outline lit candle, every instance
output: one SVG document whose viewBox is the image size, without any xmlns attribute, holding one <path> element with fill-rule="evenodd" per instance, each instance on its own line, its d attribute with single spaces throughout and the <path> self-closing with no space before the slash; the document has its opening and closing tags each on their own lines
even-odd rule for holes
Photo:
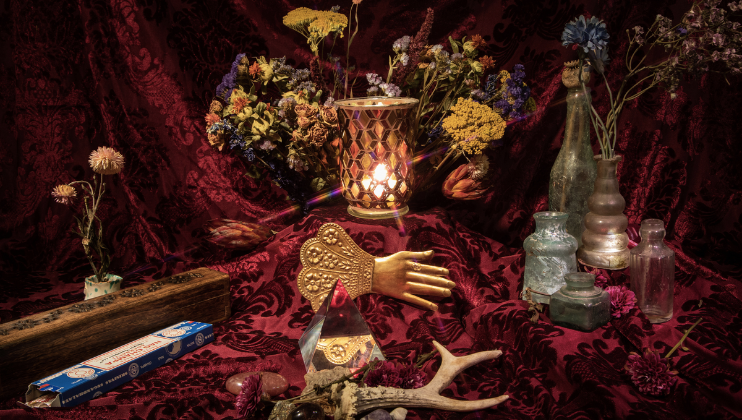
<svg viewBox="0 0 742 420">
<path fill-rule="evenodd" d="M 382 164 L 378 164 L 373 173 L 373 176 L 374 180 L 381 183 L 386 181 L 389 175 L 385 164 L 381 163 Z"/>
</svg>

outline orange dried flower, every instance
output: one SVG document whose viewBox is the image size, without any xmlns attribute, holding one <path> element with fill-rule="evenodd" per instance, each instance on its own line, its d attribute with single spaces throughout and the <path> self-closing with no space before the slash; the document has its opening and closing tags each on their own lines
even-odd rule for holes
<svg viewBox="0 0 742 420">
<path fill-rule="evenodd" d="M 241 97 L 237 97 L 233 102 L 232 106 L 233 110 L 237 113 L 240 113 L 245 107 L 248 103 L 249 102 L 247 98 Z"/>
<path fill-rule="evenodd" d="M 491 68 L 494 68 L 495 64 L 495 60 L 488 56 L 483 56 L 479 58 L 479 62 L 482 64 L 483 68 L 485 71 Z"/>
<path fill-rule="evenodd" d="M 257 61 L 256 62 L 252 64 L 249 68 L 249 73 L 252 78 L 256 77 L 262 73 L 262 71 Z"/>
<path fill-rule="evenodd" d="M 477 34 L 471 37 L 470 41 L 471 41 L 473 46 L 478 49 L 487 46 L 487 42 L 483 39 L 481 35 Z"/>
<path fill-rule="evenodd" d="M 205 116 L 205 119 L 207 127 L 207 128 L 214 124 L 215 123 L 220 121 L 221 120 L 219 116 L 214 113 L 210 113 Z"/>
</svg>

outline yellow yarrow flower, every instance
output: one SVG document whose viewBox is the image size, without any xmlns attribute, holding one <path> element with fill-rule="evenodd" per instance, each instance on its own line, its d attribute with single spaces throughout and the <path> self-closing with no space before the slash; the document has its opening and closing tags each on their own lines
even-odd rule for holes
<svg viewBox="0 0 742 420">
<path fill-rule="evenodd" d="M 347 27 L 348 21 L 346 16 L 339 13 L 328 11 L 317 11 L 305 7 L 301 7 L 289 12 L 283 19 L 283 24 L 305 36 L 313 52 L 317 54 L 319 45 L 325 37 L 332 33 L 340 33 L 341 38 L 343 35 L 342 31 Z"/>
<path fill-rule="evenodd" d="M 459 98 L 456 104 L 450 108 L 450 115 L 443 120 L 442 126 L 456 143 L 455 147 L 459 148 L 466 153 L 476 155 L 481 153 L 491 141 L 503 138 L 506 123 L 499 114 L 487 106 L 478 103 L 470 99 Z"/>
</svg>

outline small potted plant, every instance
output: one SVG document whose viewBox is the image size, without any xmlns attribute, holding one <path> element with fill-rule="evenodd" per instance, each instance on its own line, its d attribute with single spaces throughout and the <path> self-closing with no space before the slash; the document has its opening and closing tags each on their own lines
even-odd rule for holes
<svg viewBox="0 0 742 420">
<path fill-rule="evenodd" d="M 85 300 L 117 291 L 120 289 L 122 277 L 108 273 L 110 262 L 110 256 L 109 249 L 103 244 L 103 224 L 96 214 L 107 185 L 103 181 L 103 176 L 117 174 L 124 168 L 124 158 L 122 154 L 109 147 L 101 147 L 91 153 L 89 163 L 94 172 L 100 176 L 100 180 L 95 174 L 92 185 L 89 181 L 74 181 L 70 183 L 56 186 L 52 191 L 52 195 L 58 203 L 69 205 L 73 204 L 77 195 L 77 190 L 74 186 L 79 184 L 84 194 L 83 202 L 82 217 L 75 216 L 77 227 L 76 233 L 80 236 L 85 253 L 93 269 L 93 274 L 85 279 Z M 100 264 L 96 266 L 96 256 Z"/>
</svg>

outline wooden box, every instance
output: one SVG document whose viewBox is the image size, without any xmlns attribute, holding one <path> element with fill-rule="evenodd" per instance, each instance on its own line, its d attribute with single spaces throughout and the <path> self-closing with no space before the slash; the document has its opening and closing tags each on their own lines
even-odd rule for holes
<svg viewBox="0 0 742 420">
<path fill-rule="evenodd" d="M 225 320 L 230 317 L 229 276 L 224 273 L 204 268 L 191 271 L 88 300 L 0 325 L 0 398 L 22 397 L 30 383 L 50 375 L 158 330 L 185 320 L 213 323 Z"/>
</svg>

